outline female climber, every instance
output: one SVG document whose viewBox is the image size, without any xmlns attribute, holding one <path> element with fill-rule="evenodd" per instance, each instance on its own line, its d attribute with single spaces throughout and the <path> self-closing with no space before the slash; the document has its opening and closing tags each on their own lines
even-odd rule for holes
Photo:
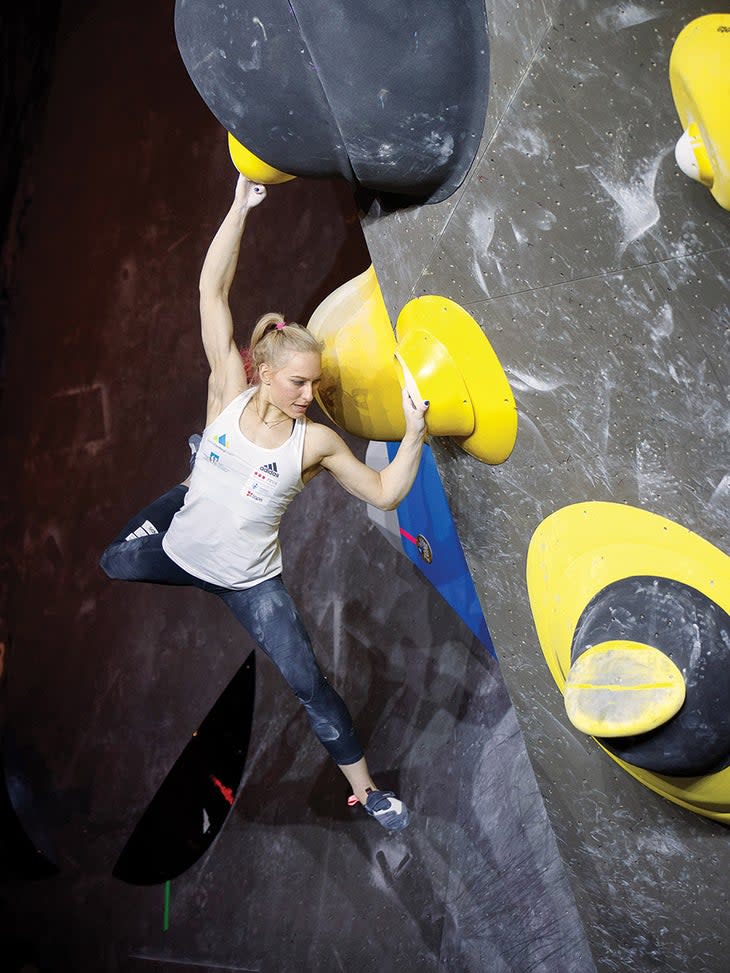
<svg viewBox="0 0 730 973">
<path fill-rule="evenodd" d="M 110 578 L 197 587 L 218 595 L 280 671 L 304 707 L 315 734 L 341 769 L 364 810 L 388 830 L 400 830 L 408 824 L 408 808 L 390 791 L 378 790 L 371 777 L 347 707 L 320 670 L 298 611 L 281 581 L 282 559 L 278 536 L 280 518 L 296 494 L 321 471 L 327 470 L 348 492 L 382 509 L 392 509 L 404 498 L 415 478 L 425 434 L 424 406 L 415 406 L 404 391 L 406 433 L 392 462 L 379 473 L 359 461 L 336 432 L 305 417 L 321 375 L 321 346 L 303 326 L 285 323 L 279 314 L 265 314 L 254 327 L 249 349 L 255 381 L 249 385 L 242 357 L 234 339 L 228 296 L 237 266 L 241 238 L 249 211 L 265 199 L 266 189 L 240 176 L 233 201 L 207 252 L 200 278 L 200 309 L 203 346 L 210 366 L 206 424 L 189 479 L 170 490 L 134 517 L 104 552 L 100 564 Z"/>
</svg>

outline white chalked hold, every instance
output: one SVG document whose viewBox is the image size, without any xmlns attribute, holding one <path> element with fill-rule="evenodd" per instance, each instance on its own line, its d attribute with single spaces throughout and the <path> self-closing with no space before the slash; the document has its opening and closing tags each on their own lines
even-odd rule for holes
<svg viewBox="0 0 730 973">
<path fill-rule="evenodd" d="M 679 669 L 669 657 L 656 648 L 642 643 L 616 640 L 595 645 L 579 656 L 571 667 L 566 680 L 564 699 L 567 715 L 576 728 L 589 735 L 603 737 L 622 737 L 645 733 L 664 724 L 681 709 L 686 694 L 685 681 Z"/>
</svg>

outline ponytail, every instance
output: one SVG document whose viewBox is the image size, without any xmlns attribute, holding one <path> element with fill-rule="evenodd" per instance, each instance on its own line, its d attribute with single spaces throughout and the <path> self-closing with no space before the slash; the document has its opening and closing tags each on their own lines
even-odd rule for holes
<svg viewBox="0 0 730 973">
<path fill-rule="evenodd" d="M 248 348 L 242 352 L 245 363 L 250 362 L 253 381 L 258 381 L 258 367 L 265 362 L 275 369 L 282 367 L 291 355 L 300 352 L 322 353 L 322 343 L 302 326 L 294 322 L 286 322 L 280 313 L 271 312 L 262 316 L 254 327 Z"/>
</svg>

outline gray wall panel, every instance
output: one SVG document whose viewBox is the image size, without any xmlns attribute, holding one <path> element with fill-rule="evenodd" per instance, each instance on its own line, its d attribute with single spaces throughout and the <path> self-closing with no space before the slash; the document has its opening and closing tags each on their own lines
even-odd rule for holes
<svg viewBox="0 0 730 973">
<path fill-rule="evenodd" d="M 397 267 L 389 278 L 385 298 L 391 313 L 396 313 L 409 298 L 425 267 L 431 258 L 438 241 L 470 179 L 472 174 L 452 197 L 440 204 L 384 214 L 376 202 L 362 225 L 375 265 Z M 518 4 L 505 0 L 487 4 L 490 40 L 490 98 L 484 133 L 476 158 L 477 163 L 488 149 L 491 140 L 521 81 L 551 24 L 548 0 L 531 0 Z"/>
<path fill-rule="evenodd" d="M 369 221 L 369 242 L 389 307 L 403 303 L 405 279 L 415 293 L 442 293 L 465 305 L 482 326 L 505 366 L 517 399 L 520 421 L 517 447 L 505 466 L 487 469 L 443 439 L 434 445 L 438 462 L 512 697 L 600 970 L 726 970 L 730 936 L 717 919 L 725 904 L 730 854 L 722 826 L 690 814 L 659 798 L 627 776 L 589 740 L 571 727 L 537 641 L 526 589 L 525 560 L 531 534 L 546 516 L 568 503 L 585 500 L 623 501 L 668 516 L 730 552 L 728 404 L 730 214 L 718 208 L 705 189 L 676 172 L 671 150 L 680 130 L 668 83 L 668 56 L 680 28 L 696 15 L 724 9 L 722 4 L 606 4 L 556 4 L 548 11 L 553 21 L 535 53 L 525 41 L 524 58 L 530 65 L 458 199 L 434 246 L 432 221 L 419 222 L 422 212 Z M 406 270 L 377 260 L 379 253 L 396 254 L 407 248 Z M 416 257 L 432 248 L 432 256 L 415 272 Z"/>
</svg>

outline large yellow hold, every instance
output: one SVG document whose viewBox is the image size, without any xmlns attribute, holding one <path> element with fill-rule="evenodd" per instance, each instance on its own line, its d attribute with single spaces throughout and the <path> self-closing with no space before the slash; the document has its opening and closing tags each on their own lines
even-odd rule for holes
<svg viewBox="0 0 730 973">
<path fill-rule="evenodd" d="M 677 144 L 675 155 L 680 168 L 688 175 L 706 185 L 720 206 L 730 210 L 730 12 L 703 16 L 690 22 L 678 36 L 671 54 L 669 69 L 671 89 L 684 132 Z"/>
<path fill-rule="evenodd" d="M 668 578 L 698 590 L 730 615 L 730 557 L 699 536 L 662 516 L 620 503 L 594 501 L 573 504 L 553 512 L 536 528 L 529 546 L 527 561 L 527 584 L 538 640 L 553 678 L 563 694 L 570 680 L 575 688 L 605 680 L 608 686 L 619 685 L 606 664 L 604 675 L 600 676 L 600 646 L 596 646 L 595 670 L 583 682 L 579 668 L 574 670 L 571 655 L 574 636 L 583 612 L 597 594 L 621 579 L 642 576 Z M 630 775 L 655 792 L 692 812 L 730 824 L 730 765 L 698 777 L 676 777 L 637 767 L 608 751 L 608 755 Z M 618 727 L 620 714 L 603 710 L 587 696 L 580 703 L 592 724 L 587 732 L 606 737 L 610 722 Z M 671 710 L 651 716 L 651 705 L 637 708 L 637 728 L 645 727 Z M 630 643 L 601 643 L 607 648 L 626 649 L 623 661 L 631 666 Z M 673 683 L 676 705 L 684 686 L 674 672 L 665 681 Z M 650 681 L 664 681 L 655 657 L 650 662 Z"/>
<path fill-rule="evenodd" d="M 371 440 L 398 441 L 405 433 L 401 388 L 405 386 L 414 402 L 429 401 L 426 422 L 429 435 L 452 437 L 461 448 L 487 464 L 500 464 L 509 457 L 517 437 L 517 407 L 502 365 L 477 322 L 460 306 L 446 297 L 431 295 L 409 300 L 398 317 L 395 335 L 373 267 L 337 289 L 321 303 L 307 325 L 323 343 L 322 377 L 316 398 L 334 423 L 352 434 Z"/>
</svg>

